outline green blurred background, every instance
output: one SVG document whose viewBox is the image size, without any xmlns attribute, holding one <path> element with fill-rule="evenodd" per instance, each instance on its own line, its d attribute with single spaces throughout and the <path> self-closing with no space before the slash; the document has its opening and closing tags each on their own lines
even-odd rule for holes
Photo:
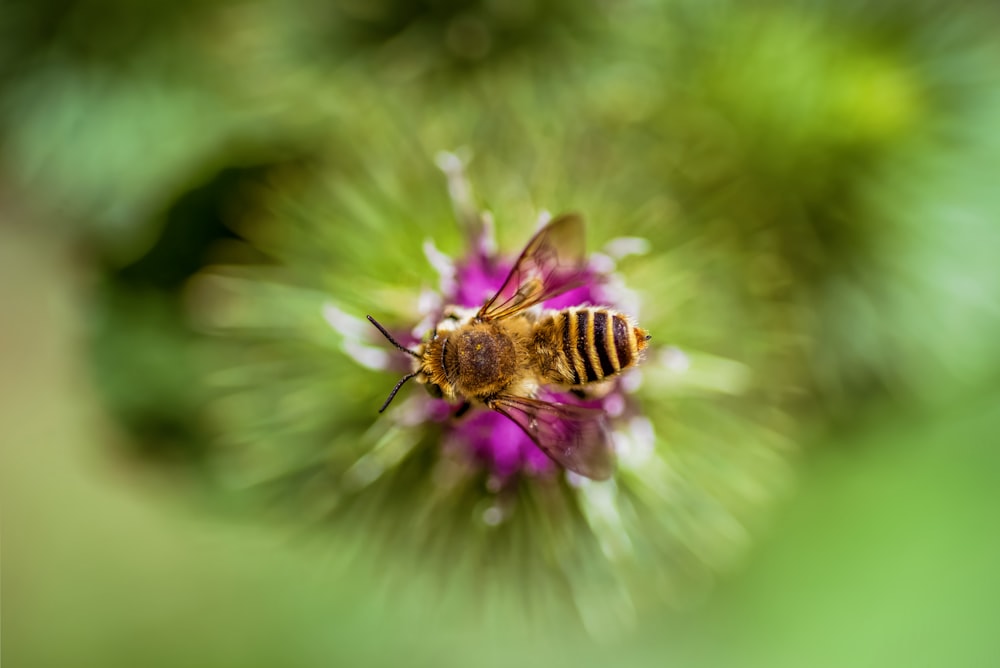
<svg viewBox="0 0 1000 668">
<path fill-rule="evenodd" d="M 1000 534 L 997 530 L 1000 415 L 1000 59 L 1000 10 L 991 2 L 621 2 L 262 0 L 160 1 L 5 2 L 0 10 L 0 291 L 3 657 L 12 665 L 600 665 L 996 665 L 1000 660 Z M 405 323 L 414 288 L 434 281 L 419 246 L 428 237 L 453 256 L 462 248 L 436 155 L 444 149 L 464 154 L 478 202 L 496 214 L 501 247 L 515 251 L 541 209 L 585 212 L 591 250 L 620 235 L 646 238 L 650 252 L 619 266 L 657 339 L 722 367 L 749 370 L 740 384 L 716 370 L 682 384 L 651 362 L 639 395 L 661 438 L 656 447 L 682 458 L 686 485 L 720 500 L 750 540 L 715 540 L 697 568 L 680 559 L 621 574 L 635 580 L 666 572 L 687 594 L 641 601 L 623 627 L 584 630 L 569 604 L 527 608 L 429 572 L 410 544 L 386 552 L 364 534 L 407 522 L 407 502 L 350 506 L 363 521 L 302 529 L 315 500 L 277 509 L 232 490 L 248 473 L 217 454 L 262 431 L 306 460 L 314 435 L 330 428 L 350 438 L 365 433 L 389 380 L 359 367 L 298 317 L 324 294 L 354 315 L 375 309 Z M 253 285 L 285 286 L 277 297 L 207 303 L 191 286 L 224 264 Z M 273 385 L 252 374 L 222 383 L 252 385 L 247 403 L 220 403 L 219 375 L 247 360 L 280 369 Z M 442 570 L 477 570 L 458 537 L 453 552 L 434 556 Z M 255 419 L 270 408 L 291 413 L 298 431 L 280 431 Z M 493 584 L 506 592 L 536 585 L 514 572 Z M 657 509 L 665 527 L 687 517 L 667 504 Z"/>
</svg>

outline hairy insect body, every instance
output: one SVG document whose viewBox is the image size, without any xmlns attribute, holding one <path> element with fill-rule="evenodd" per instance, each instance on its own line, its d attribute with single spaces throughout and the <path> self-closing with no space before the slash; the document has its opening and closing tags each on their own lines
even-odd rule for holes
<svg viewBox="0 0 1000 668">
<path fill-rule="evenodd" d="M 605 308 L 591 307 L 576 307 L 546 313 L 537 318 L 530 314 L 520 314 L 505 320 L 481 322 L 472 317 L 443 331 L 439 329 L 423 349 L 414 369 L 431 384 L 440 387 L 443 396 L 449 399 L 467 399 L 488 404 L 493 397 L 506 394 L 531 395 L 539 385 L 557 385 L 581 388 L 614 376 L 635 364 L 646 345 L 646 332 L 630 324 L 625 316 Z"/>
<path fill-rule="evenodd" d="M 645 331 L 632 325 L 625 316 L 608 309 L 593 307 L 574 307 L 546 315 L 536 325 L 534 337 L 542 366 L 540 370 L 543 383 L 573 386 L 583 386 L 601 381 L 625 370 L 637 362 L 641 351 L 646 347 L 647 335 Z"/>
<path fill-rule="evenodd" d="M 417 367 L 429 383 L 439 386 L 445 399 L 466 398 L 483 400 L 509 391 L 529 367 L 529 351 L 525 329 L 508 322 L 471 322 L 448 332 L 440 333 L 427 343 Z"/>
</svg>

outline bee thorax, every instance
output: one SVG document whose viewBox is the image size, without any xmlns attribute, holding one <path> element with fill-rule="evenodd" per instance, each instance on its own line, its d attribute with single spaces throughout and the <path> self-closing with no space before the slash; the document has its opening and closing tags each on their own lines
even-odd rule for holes
<svg viewBox="0 0 1000 668">
<path fill-rule="evenodd" d="M 468 396 L 481 396 L 495 393 L 500 391 L 509 384 L 517 369 L 516 348 L 512 339 L 497 328 L 487 324 L 469 326 L 455 333 L 450 340 L 445 353 L 444 363 L 449 375 L 464 394 Z"/>
</svg>

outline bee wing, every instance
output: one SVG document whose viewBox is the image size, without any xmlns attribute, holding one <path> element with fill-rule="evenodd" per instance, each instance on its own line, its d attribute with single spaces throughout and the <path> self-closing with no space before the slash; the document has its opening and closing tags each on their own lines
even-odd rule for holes
<svg viewBox="0 0 1000 668">
<path fill-rule="evenodd" d="M 484 320 L 496 320 L 512 316 L 534 305 L 559 295 L 584 283 L 583 267 L 584 253 L 583 220 L 578 214 L 564 214 L 556 218 L 535 234 L 522 252 L 500 290 L 479 310 L 477 318 Z"/>
<path fill-rule="evenodd" d="M 488 406 L 512 420 L 552 459 L 565 468 L 586 477 L 598 480 L 608 479 L 613 471 L 611 441 L 603 410 L 571 405 L 551 403 L 532 398 L 502 395 L 489 402 Z"/>
</svg>

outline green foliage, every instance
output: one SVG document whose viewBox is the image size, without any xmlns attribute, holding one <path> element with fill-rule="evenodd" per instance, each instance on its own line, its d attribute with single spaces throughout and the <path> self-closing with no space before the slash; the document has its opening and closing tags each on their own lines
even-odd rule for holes
<svg viewBox="0 0 1000 668">
<path fill-rule="evenodd" d="M 168 466 L 181 479 L 197 480 L 202 496 L 280 531 L 292 526 L 345 554 L 332 570 L 365 564 L 398 591 L 436 592 L 451 582 L 454 610 L 496 611 L 505 624 L 529 608 L 540 629 L 560 628 L 564 617 L 577 614 L 590 633 L 611 635 L 634 624 L 645 633 L 667 605 L 683 608 L 701 600 L 716 578 L 738 569 L 774 502 L 787 495 L 801 444 L 818 440 L 831 450 L 856 444 L 859 468 L 890 472 L 878 453 L 909 439 L 897 416 L 921 415 L 928 428 L 983 393 L 991 397 L 1000 375 L 1000 226 L 995 174 L 1000 173 L 1000 51 L 993 36 L 999 17 L 990 3 L 668 2 L 249 1 L 170 4 L 52 1 L 5 6 L 9 39 L 0 40 L 0 183 L 21 217 L 79 251 L 97 278 L 87 308 L 88 362 L 103 400 L 127 434 L 125 447 L 153 472 Z M 442 464 L 439 427 L 408 418 L 417 402 L 403 403 L 397 418 L 374 416 L 392 379 L 358 358 L 381 344 L 330 327 L 330 311 L 349 324 L 372 312 L 402 332 L 418 324 L 421 294 L 436 290 L 438 277 L 421 250 L 427 239 L 452 259 L 466 252 L 461 220 L 480 207 L 493 214 L 501 249 L 515 253 L 542 212 L 582 211 L 588 222 L 588 249 L 595 253 L 620 236 L 640 238 L 647 252 L 619 260 L 614 277 L 635 296 L 636 315 L 655 343 L 631 393 L 656 444 L 648 460 L 623 459 L 616 481 L 604 487 L 529 480 L 498 493 L 484 472 L 459 476 Z M 474 194 L 457 198 L 434 161 L 441 150 L 461 155 Z M 749 600 L 760 605 L 783 580 L 772 573 Z M 989 429 L 956 430 L 963 442 L 986 441 Z M 503 508 L 505 521 L 495 527 L 482 520 L 491 508 Z M 874 505 L 893 495 L 868 489 L 859 497 Z M 869 438 L 854 438 L 857 422 L 875 425 Z M 846 523 L 867 510 L 861 504 L 835 518 Z"/>
</svg>

